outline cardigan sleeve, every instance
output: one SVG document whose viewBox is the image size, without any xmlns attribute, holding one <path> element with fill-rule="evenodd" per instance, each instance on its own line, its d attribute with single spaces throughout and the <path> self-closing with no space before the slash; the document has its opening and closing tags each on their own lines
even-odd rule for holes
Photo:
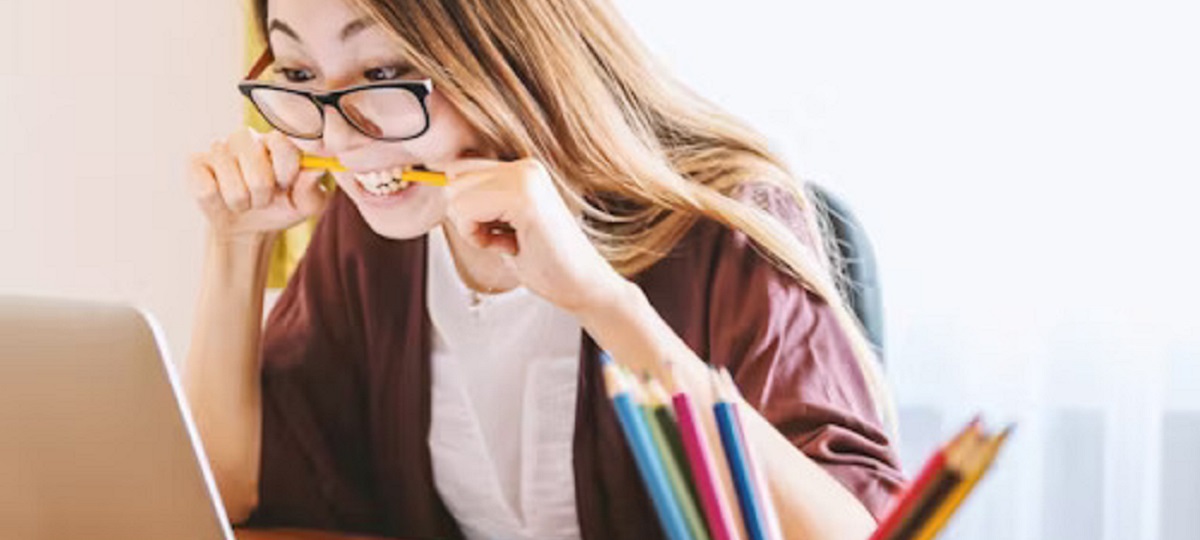
<svg viewBox="0 0 1200 540">
<path fill-rule="evenodd" d="M 745 399 L 798 448 L 852 492 L 878 520 L 905 484 L 893 445 L 881 423 L 864 375 L 844 330 L 838 322 L 830 305 L 768 260 L 745 234 L 722 229 L 713 255 L 708 314 L 709 362 L 728 367 Z"/>
<path fill-rule="evenodd" d="M 256 526 L 282 526 L 327 529 L 356 530 L 371 522 L 365 429 L 361 404 L 361 341 L 354 331 L 355 297 L 346 293 L 340 261 L 339 238 L 343 233 L 345 212 L 352 209 L 344 198 L 336 195 L 319 222 L 304 256 L 271 313 L 264 332 L 262 351 L 262 393 L 263 420 L 258 505 L 248 524 Z"/>
</svg>

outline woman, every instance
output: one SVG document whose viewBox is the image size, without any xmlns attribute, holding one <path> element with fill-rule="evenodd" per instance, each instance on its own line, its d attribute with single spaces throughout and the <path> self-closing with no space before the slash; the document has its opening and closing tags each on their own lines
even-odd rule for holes
<svg viewBox="0 0 1200 540">
<path fill-rule="evenodd" d="M 755 134 L 662 75 L 606 0 L 257 0 L 256 15 L 273 53 L 275 81 L 242 87 L 277 130 L 261 137 L 240 130 L 191 161 L 189 182 L 211 225 L 196 327 L 185 374 L 188 395 L 231 521 L 260 525 L 314 528 L 409 538 L 651 538 L 660 533 L 605 393 L 596 361 L 600 349 L 636 371 L 672 376 L 701 400 L 709 398 L 706 364 L 727 366 L 746 399 L 747 438 L 760 455 L 788 538 L 863 538 L 902 482 L 883 420 L 888 401 L 863 337 L 839 300 L 805 193 Z M 277 232 L 317 213 L 323 215 L 303 261 L 260 333 L 267 255 Z M 338 189 L 331 194 L 319 186 L 320 171 L 299 170 L 300 152 L 338 158 L 350 171 L 333 173 Z M 413 164 L 447 174 L 448 187 L 399 183 L 392 172 Z"/>
</svg>

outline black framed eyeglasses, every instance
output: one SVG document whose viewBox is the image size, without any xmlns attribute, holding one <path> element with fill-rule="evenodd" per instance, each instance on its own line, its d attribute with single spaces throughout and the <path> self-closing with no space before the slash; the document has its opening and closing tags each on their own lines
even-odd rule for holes
<svg viewBox="0 0 1200 540">
<path fill-rule="evenodd" d="M 331 106 L 353 127 L 366 136 L 377 140 L 394 142 L 413 139 L 422 135 L 429 129 L 430 119 L 426 101 L 432 90 L 432 80 L 394 81 L 367 84 L 325 93 L 316 93 L 300 89 L 255 80 L 274 59 L 268 48 L 252 68 L 246 79 L 238 85 L 239 91 L 247 97 L 267 122 L 280 132 L 296 138 L 314 140 L 323 137 L 325 122 L 325 106 Z"/>
</svg>

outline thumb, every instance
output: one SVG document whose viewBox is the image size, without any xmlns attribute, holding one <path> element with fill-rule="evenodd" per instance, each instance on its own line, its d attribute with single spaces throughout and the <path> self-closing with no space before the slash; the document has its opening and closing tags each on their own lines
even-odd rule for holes
<svg viewBox="0 0 1200 540">
<path fill-rule="evenodd" d="M 331 195 L 322 184 L 321 180 L 327 172 L 323 170 L 303 170 L 299 174 L 290 194 L 293 206 L 305 216 L 312 216 L 318 214 L 323 210 Z"/>
</svg>

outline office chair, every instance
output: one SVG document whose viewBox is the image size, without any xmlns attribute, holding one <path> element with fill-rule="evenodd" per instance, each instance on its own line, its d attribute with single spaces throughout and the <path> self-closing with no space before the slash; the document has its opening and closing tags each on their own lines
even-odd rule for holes
<svg viewBox="0 0 1200 540">
<path fill-rule="evenodd" d="M 847 279 L 842 289 L 848 304 L 862 325 L 868 340 L 874 347 L 881 363 L 884 357 L 883 308 L 874 252 L 865 230 L 846 203 L 828 190 L 814 183 L 809 183 L 810 189 L 825 220 L 830 226 L 840 258 L 840 268 Z"/>
</svg>

